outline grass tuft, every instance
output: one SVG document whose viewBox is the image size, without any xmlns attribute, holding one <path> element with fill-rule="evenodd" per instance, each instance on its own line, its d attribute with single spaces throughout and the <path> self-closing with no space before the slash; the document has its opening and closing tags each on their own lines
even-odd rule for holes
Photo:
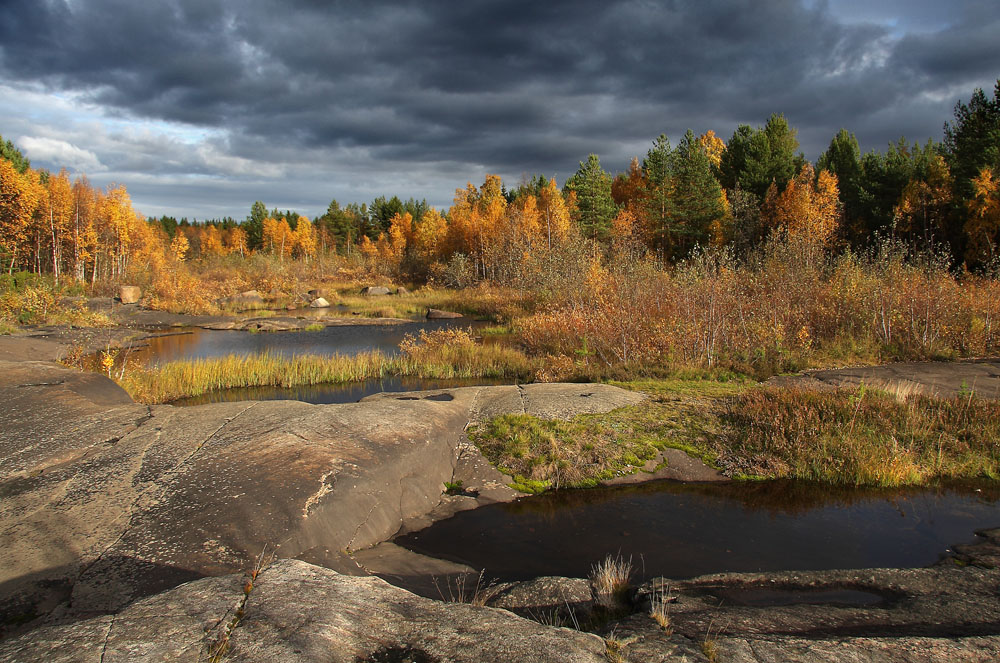
<svg viewBox="0 0 1000 663">
<path fill-rule="evenodd" d="M 589 577 L 592 592 L 598 605 L 607 606 L 616 606 L 623 602 L 626 594 L 630 588 L 630 582 L 633 569 L 631 559 L 625 560 L 620 553 L 616 555 L 609 555 L 603 560 L 592 567 Z"/>
</svg>

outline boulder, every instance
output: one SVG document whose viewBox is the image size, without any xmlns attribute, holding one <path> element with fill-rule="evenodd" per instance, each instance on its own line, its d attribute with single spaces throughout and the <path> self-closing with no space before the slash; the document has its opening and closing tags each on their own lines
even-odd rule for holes
<svg viewBox="0 0 1000 663">
<path fill-rule="evenodd" d="M 361 295 L 372 296 L 382 296 L 391 294 L 389 288 L 382 286 L 369 286 L 361 289 Z"/>
<path fill-rule="evenodd" d="M 132 286 L 124 285 L 119 287 L 119 298 L 122 304 L 136 304 L 140 299 L 142 294 L 141 289 L 137 286 Z"/>
<path fill-rule="evenodd" d="M 265 301 L 262 295 L 256 290 L 249 290 L 220 300 L 220 304 L 226 305 L 227 304 L 245 308 L 260 307 L 264 306 Z"/>
<path fill-rule="evenodd" d="M 430 319 L 453 319 L 464 318 L 463 314 L 431 308 L 429 308 L 425 318 Z"/>
<path fill-rule="evenodd" d="M 606 663 L 606 643 L 597 635 L 564 629 L 550 628 L 499 609 L 424 599 L 373 577 L 350 577 L 296 560 L 282 559 L 263 569 L 250 585 L 243 574 L 200 579 L 135 603 L 117 615 L 96 617 L 69 624 L 46 626 L 0 644 L 0 663 L 31 660 L 64 663 L 88 660 L 146 662 L 173 660 L 218 660 L 212 656 L 225 651 L 225 659 L 250 663 L 347 663 L 395 661 L 493 663 L 528 660 L 543 663 Z"/>
<path fill-rule="evenodd" d="M 310 303 L 310 308 L 326 308 L 330 307 L 330 303 L 326 299 L 322 297 L 318 297 Z"/>
<path fill-rule="evenodd" d="M 401 286 L 396 289 L 396 294 L 401 296 L 410 294 L 409 290 L 406 288 Z"/>
</svg>

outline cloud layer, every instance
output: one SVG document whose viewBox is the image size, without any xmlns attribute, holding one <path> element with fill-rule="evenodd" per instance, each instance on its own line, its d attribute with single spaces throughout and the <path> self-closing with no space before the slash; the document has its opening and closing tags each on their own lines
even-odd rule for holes
<svg viewBox="0 0 1000 663">
<path fill-rule="evenodd" d="M 176 0 L 142 4 L 125 0 L 41 0 L 5 8 L 0 22 L 0 133 L 18 143 L 39 166 L 69 166 L 89 172 L 93 181 L 123 181 L 145 213 L 243 217 L 254 199 L 316 215 L 332 199 L 366 201 L 379 194 L 426 197 L 435 205 L 446 206 L 455 187 L 494 171 L 515 182 L 524 173 L 542 172 L 565 180 L 589 152 L 597 152 L 608 169 L 624 169 L 630 156 L 643 154 L 654 136 L 666 132 L 675 142 L 687 128 L 729 136 L 738 123 L 762 124 L 771 112 L 783 112 L 798 131 L 804 153 L 814 159 L 841 126 L 856 133 L 864 149 L 879 148 L 902 134 L 912 139 L 938 138 L 956 100 L 967 99 L 975 86 L 991 88 L 1000 72 L 1000 7 L 980 2 L 933 3 L 915 0 L 875 11 L 858 2 L 740 1 L 527 2 L 367 2 Z"/>
</svg>

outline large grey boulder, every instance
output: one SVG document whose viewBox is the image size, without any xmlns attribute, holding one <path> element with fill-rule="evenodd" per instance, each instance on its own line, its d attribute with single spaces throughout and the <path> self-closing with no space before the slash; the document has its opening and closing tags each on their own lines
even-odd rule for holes
<svg viewBox="0 0 1000 663">
<path fill-rule="evenodd" d="M 361 293 L 362 295 L 371 296 L 382 296 L 391 294 L 389 288 L 382 286 L 370 286 L 362 288 Z"/>
<path fill-rule="evenodd" d="M 318 297 L 309 303 L 310 308 L 329 308 L 330 304 L 324 297 Z"/>
</svg>

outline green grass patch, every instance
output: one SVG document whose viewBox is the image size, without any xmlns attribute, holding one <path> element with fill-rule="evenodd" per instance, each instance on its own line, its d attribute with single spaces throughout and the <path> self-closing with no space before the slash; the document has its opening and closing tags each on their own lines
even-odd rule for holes
<svg viewBox="0 0 1000 663">
<path fill-rule="evenodd" d="M 717 434 L 723 398 L 737 393 L 746 388 L 744 383 L 675 378 L 668 380 L 646 380 L 618 385 L 650 394 L 650 400 L 602 414 L 580 415 L 568 421 L 545 420 L 529 415 L 505 415 L 485 422 L 471 432 L 470 437 L 492 463 L 512 478 L 512 487 L 523 492 L 537 493 L 552 489 L 596 486 L 600 481 L 636 472 L 666 448 L 678 448 L 711 464 L 715 459 L 709 440 Z"/>
<path fill-rule="evenodd" d="M 327 327 L 320 323 L 311 323 L 305 326 L 304 331 L 311 332 L 322 331 Z"/>
<path fill-rule="evenodd" d="M 792 478 L 835 484 L 885 486 L 921 485 L 942 480 L 986 478 L 1000 480 L 1000 401 L 979 399 L 971 394 L 942 399 L 913 394 L 894 394 L 870 388 L 824 391 L 756 386 L 740 378 L 725 382 L 698 375 L 619 383 L 622 387 L 645 392 L 650 400 L 603 414 L 578 416 L 569 421 L 549 421 L 526 415 L 507 415 L 482 423 L 470 436 L 491 462 L 512 478 L 511 486 L 525 492 L 595 485 L 611 477 L 635 472 L 665 448 L 677 448 L 737 480 Z"/>
</svg>

